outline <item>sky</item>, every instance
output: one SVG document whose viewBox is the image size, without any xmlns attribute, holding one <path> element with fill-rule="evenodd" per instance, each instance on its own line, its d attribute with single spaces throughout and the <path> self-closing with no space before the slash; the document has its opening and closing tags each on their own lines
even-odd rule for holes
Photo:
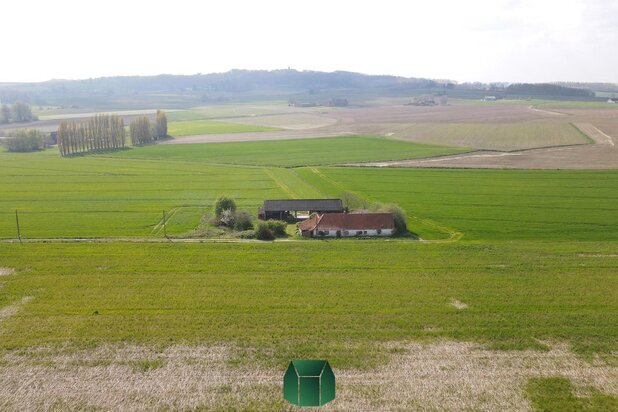
<svg viewBox="0 0 618 412">
<path fill-rule="evenodd" d="M 279 0 L 171 1 L 105 0 L 4 1 L 0 9 L 0 31 L 5 35 L 0 54 L 0 82 L 93 78 L 102 76 L 211 73 L 237 69 L 284 69 L 331 71 L 339 70 L 463 81 L 545 82 L 549 81 L 618 82 L 618 0 L 485 0 L 449 1 L 443 0 L 409 1 Z"/>
</svg>

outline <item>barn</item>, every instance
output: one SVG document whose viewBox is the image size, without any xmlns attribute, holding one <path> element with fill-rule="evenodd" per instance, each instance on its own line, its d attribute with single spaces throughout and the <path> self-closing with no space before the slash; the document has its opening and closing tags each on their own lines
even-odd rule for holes
<svg viewBox="0 0 618 412">
<path fill-rule="evenodd" d="M 311 218 L 300 223 L 298 226 L 302 236 L 309 237 L 339 237 L 370 236 L 393 236 L 395 228 L 394 219 L 392 213 L 325 213 L 323 214 L 314 214 Z"/>
<path fill-rule="evenodd" d="M 280 200 L 264 200 L 263 206 L 258 211 L 258 218 L 264 220 L 272 219 L 287 220 L 292 220 L 305 219 L 314 213 L 322 214 L 327 213 L 343 213 L 344 209 L 343 204 L 341 199 L 282 199 Z"/>
</svg>

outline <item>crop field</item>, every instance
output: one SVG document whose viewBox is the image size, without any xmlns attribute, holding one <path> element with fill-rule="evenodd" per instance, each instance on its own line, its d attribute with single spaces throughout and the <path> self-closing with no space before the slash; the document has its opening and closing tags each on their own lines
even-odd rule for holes
<svg viewBox="0 0 618 412">
<path fill-rule="evenodd" d="M 184 121 L 170 122 L 168 126 L 168 133 L 172 136 L 184 136 L 221 133 L 233 133 L 252 132 L 269 131 L 278 130 L 271 127 L 255 125 L 249 125 L 225 122 L 210 120 L 190 120 L 188 121 Z"/>
<path fill-rule="evenodd" d="M 342 137 L 255 142 L 202 144 L 164 145 L 146 147 L 114 153 L 113 157 L 139 159 L 158 159 L 172 161 L 187 161 L 208 163 L 279 166 L 294 166 L 345 163 L 368 160 L 389 160 L 428 157 L 466 152 L 468 149 L 413 143 L 374 137 L 356 136 Z"/>
<path fill-rule="evenodd" d="M 168 116 L 170 121 L 196 120 L 209 119 L 223 119 L 232 118 L 253 117 L 269 115 L 274 115 L 294 113 L 302 111 L 289 105 L 285 102 L 277 102 L 269 101 L 262 104 L 237 104 L 201 106 L 185 110 L 172 112 Z M 303 109 L 302 112 L 311 111 L 311 109 Z"/>
<path fill-rule="evenodd" d="M 478 148 L 490 150 L 517 150 L 549 146 L 584 144 L 589 143 L 590 139 L 571 124 L 563 122 L 520 122 L 513 123 L 419 123 L 403 128 L 394 128 L 394 137 L 400 137 L 404 139 L 427 143 Z"/>
<path fill-rule="evenodd" d="M 520 410 L 544 408 L 610 410 L 618 403 L 618 371 L 615 354 L 618 349 L 618 171 L 468 170 L 394 169 L 326 166 L 335 163 L 429 156 L 464 150 L 380 138 L 354 137 L 291 141 L 148 146 L 95 156 L 60 158 L 55 150 L 26 154 L 0 153 L 0 388 L 0 409 L 287 410 L 280 396 L 281 375 L 289 359 L 326 358 L 333 365 L 338 381 L 338 398 L 330 405 L 333 410 L 431 409 Z M 219 194 L 234 196 L 240 208 L 254 213 L 263 199 L 338 196 L 347 191 L 369 201 L 398 203 L 407 212 L 410 229 L 422 239 L 381 239 L 246 241 L 229 243 L 162 241 L 161 221 L 165 209 L 168 234 L 182 236 L 196 227 Z M 6 241 L 15 236 L 15 209 L 19 209 L 24 244 Z M 49 241 L 49 238 L 108 238 L 98 243 Z"/>
<path fill-rule="evenodd" d="M 420 225 L 426 217 L 445 226 L 444 231 L 462 233 L 466 239 L 498 239 L 597 240 L 618 238 L 618 217 L 617 213 L 618 195 L 617 171 L 536 171 L 516 170 L 502 171 L 480 170 L 429 170 L 358 168 L 304 168 L 298 170 L 298 174 L 330 195 L 348 190 L 375 201 L 391 201 L 399 204 L 412 216 L 418 217 Z"/>
</svg>

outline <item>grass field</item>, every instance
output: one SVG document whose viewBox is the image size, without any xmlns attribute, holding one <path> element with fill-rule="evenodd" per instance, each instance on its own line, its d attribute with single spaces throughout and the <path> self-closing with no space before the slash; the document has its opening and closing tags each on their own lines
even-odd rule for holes
<svg viewBox="0 0 618 412">
<path fill-rule="evenodd" d="M 275 128 L 265 126 L 241 124 L 224 122 L 212 120 L 189 120 L 187 121 L 173 121 L 169 123 L 168 130 L 169 135 L 176 137 L 205 134 L 228 133 L 255 132 L 278 130 Z"/>
<path fill-rule="evenodd" d="M 263 199 L 338 196 L 345 191 L 353 191 L 372 201 L 400 203 L 411 219 L 411 229 L 426 239 L 464 238 L 469 239 L 499 239 L 598 240 L 618 238 L 618 228 L 616 171 L 539 171 L 427 170 L 328 167 L 287 169 L 271 167 L 216 166 L 199 161 L 193 146 L 205 150 L 219 146 L 248 145 L 247 152 L 237 151 L 228 161 L 280 162 L 291 162 L 294 158 L 278 152 L 266 151 L 263 158 L 252 149 L 253 143 L 155 146 L 119 152 L 112 157 L 87 157 L 62 159 L 53 151 L 30 154 L 0 153 L 0 191 L 5 194 L 0 201 L 0 238 L 16 237 L 14 210 L 20 209 L 22 233 L 26 237 L 161 237 L 158 227 L 164 209 L 168 212 L 168 233 L 176 235 L 188 232 L 196 226 L 204 210 L 209 210 L 218 194 L 227 194 L 236 198 L 240 207 L 255 211 Z M 131 154 L 148 153 L 152 150 L 162 158 L 120 158 Z M 289 148 L 295 142 L 282 142 L 254 144 Z M 349 156 L 340 145 L 341 150 L 331 156 Z M 303 144 L 322 140 L 298 141 Z"/>
<path fill-rule="evenodd" d="M 468 149 L 413 143 L 374 137 L 352 136 L 344 137 L 233 143 L 170 145 L 150 146 L 114 153 L 113 157 L 135 159 L 158 159 L 170 161 L 186 161 L 225 164 L 280 166 L 288 167 L 293 166 L 311 165 L 419 158 L 467 152 Z"/>
<path fill-rule="evenodd" d="M 416 217 L 416 225 L 422 229 L 419 234 L 431 233 L 431 227 L 425 227 L 437 221 L 442 226 L 441 231 L 462 233 L 466 239 L 505 239 L 589 240 L 618 239 L 618 188 L 616 171 L 604 171 L 466 170 L 432 170 L 357 168 L 304 168 L 296 171 L 308 182 L 319 186 L 324 193 L 334 195 L 348 189 L 374 201 L 386 201 L 398 203 L 406 210 L 409 216 Z"/>
<path fill-rule="evenodd" d="M 539 147 L 590 143 L 589 139 L 571 124 L 564 122 L 521 122 L 517 123 L 417 123 L 395 133 L 396 136 L 421 142 L 454 146 L 481 148 L 491 150 L 518 150 Z"/>
<path fill-rule="evenodd" d="M 564 243 L 510 242 L 435 245 L 380 241 L 336 242 L 319 242 L 260 244 L 53 244 L 3 245 L 0 255 L 2 266 L 15 268 L 19 274 L 8 278 L 0 294 L 0 307 L 10 304 L 23 296 L 34 297 L 19 314 L 4 320 L 1 348 L 7 349 L 66 344 L 81 346 L 127 341 L 157 345 L 225 342 L 256 348 L 278 365 L 290 358 L 327 357 L 340 367 L 360 366 L 383 359 L 372 347 L 373 342 L 443 337 L 456 340 L 484 342 L 501 349 L 540 348 L 540 341 L 567 341 L 581 354 L 606 353 L 616 349 L 618 329 L 614 319 L 618 312 L 615 242 Z M 454 298 L 469 306 L 464 311 L 450 305 Z"/>
<path fill-rule="evenodd" d="M 0 238 L 15 238 L 15 209 L 19 209 L 24 238 L 71 237 L 161 238 L 162 210 L 167 210 L 168 234 L 181 235 L 192 230 L 220 193 L 236 197 L 239 207 L 254 212 L 265 198 L 324 197 L 351 191 L 368 200 L 399 203 L 408 213 L 410 228 L 430 243 L 407 239 L 200 243 L 161 242 L 45 243 L 0 243 L 0 409 L 22 409 L 286 410 L 280 395 L 281 371 L 292 358 L 327 358 L 335 369 L 339 385 L 334 410 L 427 409 L 513 410 L 528 409 L 602 410 L 616 406 L 618 331 L 618 171 L 464 170 L 425 170 L 316 166 L 294 167 L 307 158 L 322 162 L 367 161 L 391 156 L 432 155 L 451 149 L 368 137 L 338 138 L 251 143 L 151 146 L 99 156 L 62 158 L 53 150 L 28 154 L 0 154 Z"/>
</svg>

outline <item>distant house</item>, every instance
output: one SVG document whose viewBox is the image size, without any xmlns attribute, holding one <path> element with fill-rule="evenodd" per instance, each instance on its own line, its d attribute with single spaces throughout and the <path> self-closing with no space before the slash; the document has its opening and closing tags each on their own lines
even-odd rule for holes
<svg viewBox="0 0 618 412">
<path fill-rule="evenodd" d="M 327 213 L 340 213 L 344 212 L 343 204 L 341 199 L 283 199 L 279 200 L 265 200 L 263 206 L 258 211 L 258 218 L 264 220 L 272 219 L 287 220 L 307 219 L 311 214 L 316 213 L 320 214 Z"/>
<path fill-rule="evenodd" d="M 323 214 L 315 214 L 309 219 L 299 223 L 298 227 L 302 235 L 306 237 L 343 237 L 366 236 L 392 236 L 395 230 L 394 219 L 392 213 L 325 213 Z"/>
<path fill-rule="evenodd" d="M 610 98 L 611 99 L 608 99 L 607 103 L 617 103 L 617 101 Z"/>
<path fill-rule="evenodd" d="M 499 99 L 495 96 L 484 96 L 483 101 L 496 101 Z"/>
</svg>

